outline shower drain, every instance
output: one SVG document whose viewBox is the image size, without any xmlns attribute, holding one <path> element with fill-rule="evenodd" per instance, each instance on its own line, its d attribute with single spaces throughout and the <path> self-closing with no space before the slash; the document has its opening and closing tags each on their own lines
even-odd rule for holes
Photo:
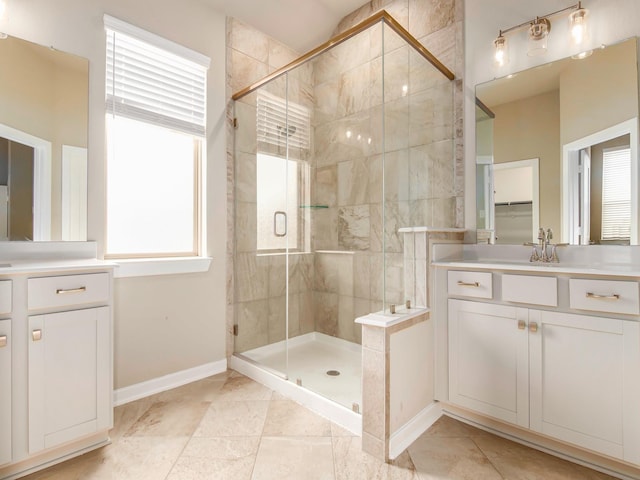
<svg viewBox="0 0 640 480">
<path fill-rule="evenodd" d="M 326 373 L 327 375 L 332 376 L 338 376 L 340 375 L 340 371 L 336 370 L 328 370 Z"/>
</svg>

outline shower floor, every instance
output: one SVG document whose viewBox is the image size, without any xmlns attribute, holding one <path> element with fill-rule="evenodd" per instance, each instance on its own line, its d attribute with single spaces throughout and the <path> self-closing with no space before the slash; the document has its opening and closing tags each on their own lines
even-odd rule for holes
<svg viewBox="0 0 640 480">
<path fill-rule="evenodd" d="M 350 409 L 356 404 L 361 405 L 361 345 L 316 332 L 313 332 L 288 340 L 288 368 L 287 364 L 286 345 L 284 341 L 247 351 L 242 353 L 242 355 L 262 365 L 286 375 L 290 381 L 296 383 L 299 379 L 303 387 L 330 399 Z M 340 375 L 329 375 L 328 371 L 337 371 Z"/>
</svg>

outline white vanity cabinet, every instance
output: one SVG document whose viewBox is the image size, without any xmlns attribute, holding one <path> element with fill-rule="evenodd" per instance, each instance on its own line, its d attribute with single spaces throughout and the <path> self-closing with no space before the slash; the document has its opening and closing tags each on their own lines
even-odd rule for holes
<svg viewBox="0 0 640 480">
<path fill-rule="evenodd" d="M 5 333 L 9 340 L 4 348 L 0 348 L 0 479 L 20 477 L 54 463 L 109 443 L 108 432 L 113 422 L 112 397 L 112 266 L 105 262 L 84 260 L 51 262 L 45 268 L 35 264 L 21 265 L 0 276 L 0 286 L 6 277 L 13 286 L 11 319 L 0 319 L 0 346 Z"/>
<path fill-rule="evenodd" d="M 29 453 L 34 453 L 109 427 L 110 413 L 109 337 L 109 307 L 94 308 L 39 315 L 29 317 L 29 365 L 28 369 L 29 397 Z"/>
<path fill-rule="evenodd" d="M 449 398 L 451 402 L 499 419 L 526 427 L 529 425 L 528 396 L 528 337 L 524 324 L 528 310 L 503 305 L 450 299 L 449 304 Z"/>
<path fill-rule="evenodd" d="M 631 463 L 640 464 L 640 323 L 635 321 L 550 311 L 529 310 L 530 387 L 530 429 Z"/>
<path fill-rule="evenodd" d="M 111 418 L 110 333 L 110 278 L 107 272 L 63 275 L 27 278 L 27 303 L 29 312 L 52 311 L 54 312 L 28 316 L 28 417 L 29 421 L 28 450 L 30 454 L 68 442 L 110 427 Z M 102 305 L 88 308 L 92 305 Z"/>
<path fill-rule="evenodd" d="M 448 403 L 596 452 L 640 466 L 640 320 L 637 315 L 639 285 L 637 281 L 527 275 L 498 272 L 491 273 L 494 295 L 489 299 L 478 298 L 458 288 L 451 289 L 451 278 L 461 277 L 460 271 L 447 271 L 448 282 L 440 275 L 440 288 L 447 287 L 448 301 L 439 304 L 447 307 L 448 397 Z M 464 272 L 466 284 L 475 284 L 474 272 Z"/>
<path fill-rule="evenodd" d="M 12 387 L 11 383 L 12 377 L 12 350 L 11 319 L 0 320 L 0 465 L 10 462 L 12 458 L 11 440 L 12 424 Z"/>
</svg>

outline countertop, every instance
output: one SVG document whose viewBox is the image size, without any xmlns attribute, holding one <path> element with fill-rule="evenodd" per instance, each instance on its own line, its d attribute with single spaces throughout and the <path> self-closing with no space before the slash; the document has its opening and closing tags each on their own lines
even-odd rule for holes
<svg viewBox="0 0 640 480">
<path fill-rule="evenodd" d="M 640 277 L 640 266 L 629 264 L 616 264 L 610 263 L 601 265 L 595 264 L 585 265 L 569 263 L 548 263 L 490 259 L 460 259 L 444 260 L 432 262 L 432 266 L 444 268 L 463 268 L 489 270 L 497 270 L 519 272 L 544 273 L 558 273 L 592 275 L 627 277 Z"/>
<path fill-rule="evenodd" d="M 62 272 L 79 270 L 100 269 L 108 269 L 117 267 L 116 262 L 107 261 L 96 259 L 84 259 L 39 260 L 0 260 L 0 276 L 5 275 L 42 272 Z"/>
</svg>

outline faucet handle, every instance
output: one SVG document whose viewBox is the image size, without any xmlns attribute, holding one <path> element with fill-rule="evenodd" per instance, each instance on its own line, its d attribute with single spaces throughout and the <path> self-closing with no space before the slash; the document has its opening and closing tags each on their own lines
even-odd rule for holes
<svg viewBox="0 0 640 480">
<path fill-rule="evenodd" d="M 538 240 L 544 240 L 545 238 L 545 232 L 543 227 L 540 227 L 538 231 Z"/>
<path fill-rule="evenodd" d="M 553 237 L 553 232 L 551 228 L 548 228 L 546 232 L 546 237 L 548 243 Z"/>
</svg>

